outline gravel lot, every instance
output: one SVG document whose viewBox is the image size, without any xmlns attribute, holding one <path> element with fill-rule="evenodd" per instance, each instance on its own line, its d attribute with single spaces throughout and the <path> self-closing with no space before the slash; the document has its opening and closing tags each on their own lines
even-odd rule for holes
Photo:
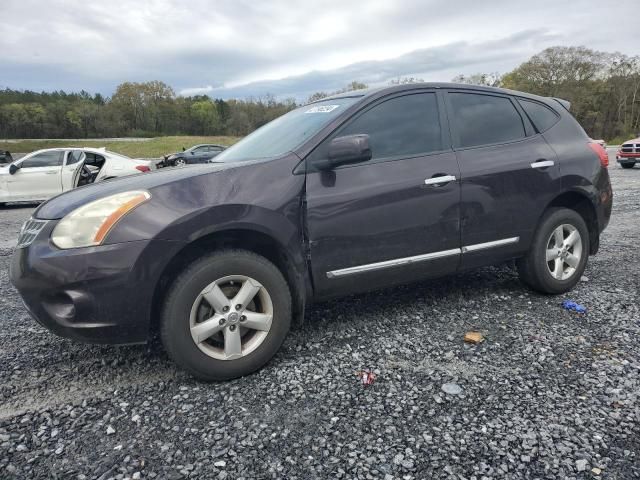
<svg viewBox="0 0 640 480">
<path fill-rule="evenodd" d="M 591 258 L 584 280 L 567 296 L 553 297 L 537 295 L 520 284 L 514 271 L 505 266 L 316 305 L 309 311 L 306 324 L 292 331 L 280 353 L 263 371 L 250 377 L 219 384 L 200 384 L 174 368 L 159 345 L 120 347 L 80 345 L 53 336 L 30 319 L 8 279 L 8 264 L 19 226 L 31 214 L 32 208 L 5 208 L 0 215 L 0 478 L 147 478 L 168 479 L 191 478 L 288 478 L 474 479 L 495 478 L 640 478 L 640 310 L 639 306 L 640 262 L 636 247 L 640 242 L 640 168 L 623 171 L 614 161 L 610 168 L 615 195 L 613 218 L 603 236 L 600 254 Z M 377 369 L 377 383 L 364 388 L 354 373 L 365 366 Z M 559 305 L 568 298 L 588 306 L 586 316 L 568 312 Z M 487 339 L 477 346 L 462 343 L 466 330 L 481 330 Z M 444 393 L 442 386 L 451 382 L 462 388 L 459 394 Z"/>
</svg>

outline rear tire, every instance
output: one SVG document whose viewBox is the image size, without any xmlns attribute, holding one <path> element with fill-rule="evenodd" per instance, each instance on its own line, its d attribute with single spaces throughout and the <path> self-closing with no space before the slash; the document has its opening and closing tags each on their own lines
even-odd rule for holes
<svg viewBox="0 0 640 480">
<path fill-rule="evenodd" d="M 169 288 L 162 312 L 160 333 L 162 341 L 170 357 L 181 367 L 200 379 L 207 381 L 226 380 L 247 375 L 263 367 L 280 348 L 289 330 L 291 321 L 291 296 L 288 284 L 279 269 L 266 259 L 249 251 L 237 250 L 223 250 L 200 259 L 191 264 L 180 274 Z"/>
<path fill-rule="evenodd" d="M 580 279 L 585 269 L 590 249 L 588 229 L 584 220 L 576 211 L 565 208 L 552 208 L 545 213 L 535 234 L 531 246 L 527 255 L 516 262 L 521 280 L 533 289 L 542 293 L 553 294 L 559 294 L 564 293 L 572 289 Z"/>
<path fill-rule="evenodd" d="M 621 167 L 625 169 L 630 169 L 634 167 L 635 166 L 635 162 L 620 162 Z"/>
</svg>

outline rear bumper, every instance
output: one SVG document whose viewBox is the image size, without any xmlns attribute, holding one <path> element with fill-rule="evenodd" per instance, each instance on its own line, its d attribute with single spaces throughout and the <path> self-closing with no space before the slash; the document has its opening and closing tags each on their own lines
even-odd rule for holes
<svg viewBox="0 0 640 480">
<path fill-rule="evenodd" d="M 49 241 L 49 233 L 53 226 L 49 224 L 32 245 L 15 250 L 10 269 L 10 280 L 18 290 L 27 309 L 36 320 L 55 334 L 82 342 L 114 344 L 139 343 L 146 341 L 148 337 L 154 292 L 166 262 L 162 259 L 169 258 L 178 247 L 176 242 L 153 240 L 138 241 L 95 247 L 61 250 L 52 246 Z"/>
</svg>

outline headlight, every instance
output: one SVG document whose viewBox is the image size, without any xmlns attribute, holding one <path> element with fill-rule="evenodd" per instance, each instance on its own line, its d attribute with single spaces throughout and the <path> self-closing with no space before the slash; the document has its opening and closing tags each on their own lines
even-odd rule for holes
<svg viewBox="0 0 640 480">
<path fill-rule="evenodd" d="M 147 191 L 131 191 L 105 197 L 87 204 L 71 212 L 60 221 L 53 230 L 51 237 L 53 243 L 59 248 L 64 249 L 100 245 L 114 225 L 129 212 L 152 197 Z"/>
</svg>

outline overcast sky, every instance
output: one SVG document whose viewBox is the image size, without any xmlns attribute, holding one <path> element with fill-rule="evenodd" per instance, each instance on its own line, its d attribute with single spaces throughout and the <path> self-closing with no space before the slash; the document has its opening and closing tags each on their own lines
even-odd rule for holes
<svg viewBox="0 0 640 480">
<path fill-rule="evenodd" d="M 639 0 L 491 0 L 358 0 L 272 0 L 150 0 L 99 1 L 81 0 L 0 0 L 0 88 L 77 91 L 81 89 L 109 96 L 122 81 L 164 80 L 180 94 L 202 93 L 221 98 L 256 96 L 268 93 L 301 99 L 318 90 L 333 91 L 356 79 L 372 85 L 388 83 L 392 78 L 412 76 L 431 81 L 449 81 L 458 73 L 507 72 L 546 47 L 556 45 L 581 45 L 598 50 L 640 54 Z"/>
</svg>

